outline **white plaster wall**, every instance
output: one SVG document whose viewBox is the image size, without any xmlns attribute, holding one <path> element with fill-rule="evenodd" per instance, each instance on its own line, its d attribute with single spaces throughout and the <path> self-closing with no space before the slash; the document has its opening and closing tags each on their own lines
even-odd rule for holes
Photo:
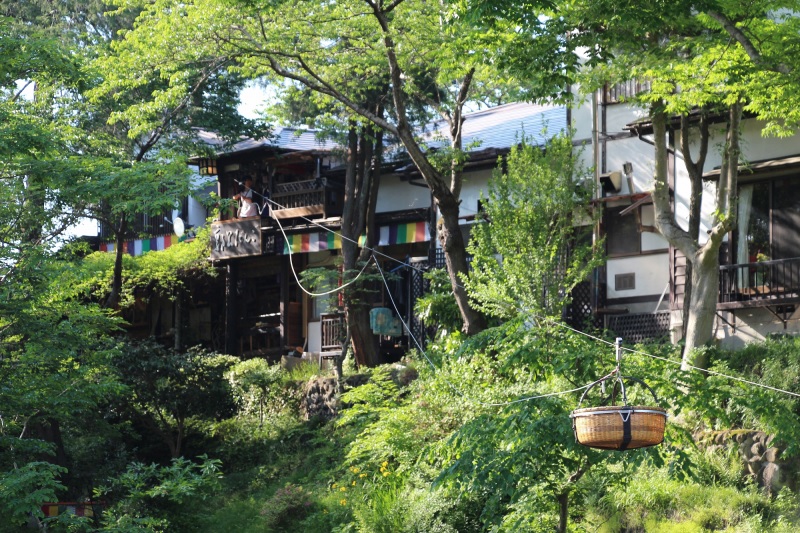
<svg viewBox="0 0 800 533">
<path fill-rule="evenodd" d="M 622 172 L 624 163 L 630 162 L 633 168 L 632 177 L 634 185 L 634 191 L 630 191 L 626 178 L 623 173 L 622 188 L 618 194 L 629 194 L 633 192 L 639 193 L 652 190 L 654 170 L 653 159 L 653 146 L 641 140 L 637 137 L 626 137 L 628 138 L 606 141 L 606 168 L 608 172 L 617 171 Z"/>
<path fill-rule="evenodd" d="M 719 313 L 730 323 L 727 324 L 718 318 L 716 324 L 716 337 L 722 346 L 732 349 L 737 349 L 751 343 L 763 341 L 770 333 L 800 335 L 800 309 L 796 310 L 788 319 L 785 330 L 783 323 L 775 317 L 772 313 L 765 309 L 753 308 L 755 309 L 745 309 L 736 311 L 735 321 L 730 313 L 724 312 Z"/>
<path fill-rule="evenodd" d="M 463 185 L 461 195 L 461 203 L 460 210 L 461 216 L 473 215 L 477 213 L 478 200 L 480 199 L 482 190 L 484 192 L 488 190 L 488 184 L 493 172 L 490 168 L 473 172 L 465 172 Z"/>
<path fill-rule="evenodd" d="M 640 118 L 647 116 L 647 113 L 643 110 L 625 103 L 619 103 L 605 106 L 605 132 L 608 136 L 627 132 L 624 128 L 626 125 Z"/>
<path fill-rule="evenodd" d="M 642 251 L 650 251 L 667 249 L 669 245 L 665 238 L 658 233 L 646 232 L 641 232 L 641 247 Z M 641 222 L 643 226 L 653 226 L 655 223 L 654 207 L 651 203 L 650 205 L 643 205 L 641 208 Z"/>
<path fill-rule="evenodd" d="M 661 294 L 668 281 L 668 268 L 669 262 L 667 253 L 608 259 L 606 271 L 607 295 L 608 299 L 623 298 Z M 635 273 L 635 289 L 631 290 L 614 291 L 614 281 L 617 274 Z"/>
<path fill-rule="evenodd" d="M 592 135 L 592 106 L 591 95 L 583 97 L 576 94 L 574 100 L 571 110 L 572 120 L 571 126 L 575 129 L 574 139 L 591 141 Z"/>
<path fill-rule="evenodd" d="M 428 188 L 412 185 L 407 181 L 402 181 L 398 176 L 382 176 L 378 196 L 376 210 L 379 213 L 421 208 L 429 208 L 431 204 L 430 192 Z M 421 179 L 414 181 L 418 183 L 422 181 Z"/>
</svg>

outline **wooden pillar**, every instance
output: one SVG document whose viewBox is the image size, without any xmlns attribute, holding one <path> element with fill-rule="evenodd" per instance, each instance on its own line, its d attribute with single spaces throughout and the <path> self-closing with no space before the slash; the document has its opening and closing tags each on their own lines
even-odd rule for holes
<svg viewBox="0 0 800 533">
<path fill-rule="evenodd" d="M 233 355 L 239 355 L 237 350 L 238 342 L 238 310 L 237 303 L 238 265 L 234 262 L 229 262 L 226 267 L 225 300 L 225 353 Z"/>
<path fill-rule="evenodd" d="M 281 256 L 280 303 L 280 345 L 283 351 L 288 344 L 287 331 L 289 307 L 289 281 L 291 274 L 291 267 L 290 262 L 292 258 L 291 254 L 285 254 Z"/>
</svg>

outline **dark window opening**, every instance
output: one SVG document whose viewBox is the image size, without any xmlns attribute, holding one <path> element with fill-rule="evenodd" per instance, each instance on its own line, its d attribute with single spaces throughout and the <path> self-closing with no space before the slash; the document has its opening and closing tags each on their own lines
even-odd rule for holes
<svg viewBox="0 0 800 533">
<path fill-rule="evenodd" d="M 608 257 L 637 254 L 641 253 L 641 239 L 636 216 L 632 213 L 622 215 L 618 214 L 628 206 L 606 208 L 604 216 L 604 222 L 606 241 L 606 249 Z"/>
</svg>

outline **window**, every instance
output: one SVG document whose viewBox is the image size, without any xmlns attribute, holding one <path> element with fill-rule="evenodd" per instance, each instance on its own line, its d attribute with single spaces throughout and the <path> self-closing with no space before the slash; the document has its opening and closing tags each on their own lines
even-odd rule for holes
<svg viewBox="0 0 800 533">
<path fill-rule="evenodd" d="M 639 254 L 641 251 L 641 238 L 637 222 L 637 217 L 632 213 L 621 215 L 619 213 L 629 206 L 623 206 L 619 207 L 613 207 L 605 209 L 604 218 L 604 224 L 605 230 L 607 255 L 611 257 L 616 256 Z"/>
<path fill-rule="evenodd" d="M 736 249 L 734 261 L 738 264 L 754 262 L 758 260 L 800 258 L 800 179 L 793 177 L 780 177 L 774 179 L 741 185 L 739 189 L 739 200 L 737 224 L 734 241 Z"/>
</svg>

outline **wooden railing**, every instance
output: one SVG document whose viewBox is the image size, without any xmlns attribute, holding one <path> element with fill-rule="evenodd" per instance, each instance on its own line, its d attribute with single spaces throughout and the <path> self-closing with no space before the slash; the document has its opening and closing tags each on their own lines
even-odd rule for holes
<svg viewBox="0 0 800 533">
<path fill-rule="evenodd" d="M 276 185 L 272 195 L 272 217 L 277 218 L 288 218 L 300 216 L 341 214 L 342 192 L 332 185 L 327 183 L 325 179 L 313 179 Z"/>
<path fill-rule="evenodd" d="M 324 196 L 325 186 L 323 181 L 315 179 L 276 185 L 273 195 L 273 199 L 276 205 L 273 205 L 273 210 L 278 210 L 305 207 L 316 205 L 322 205 L 324 202 Z"/>
<path fill-rule="evenodd" d="M 718 308 L 727 309 L 734 309 L 738 307 L 755 307 L 800 302 L 800 258 L 792 258 L 750 263 L 720 266 L 719 295 L 719 301 Z"/>
<path fill-rule="evenodd" d="M 631 80 L 616 84 L 609 84 L 605 86 L 603 96 L 603 103 L 608 104 L 612 104 L 625 101 L 643 92 L 649 91 L 651 85 L 649 81 Z"/>
<path fill-rule="evenodd" d="M 340 313 L 333 313 L 329 314 L 323 314 L 320 316 L 321 336 L 321 353 L 338 351 L 341 352 L 346 330 L 345 331 L 344 315 Z"/>
</svg>

